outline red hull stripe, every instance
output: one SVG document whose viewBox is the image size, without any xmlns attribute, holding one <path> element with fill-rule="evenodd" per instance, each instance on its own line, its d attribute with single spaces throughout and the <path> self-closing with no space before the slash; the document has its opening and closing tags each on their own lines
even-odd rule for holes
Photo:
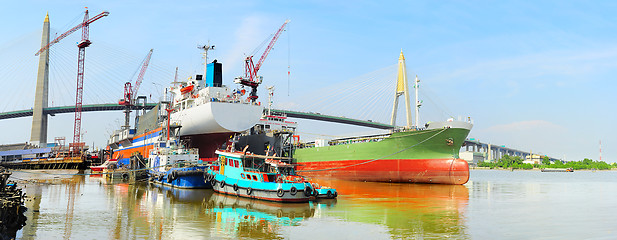
<svg viewBox="0 0 617 240">
<path fill-rule="evenodd" d="M 468 164 L 465 160 L 459 159 L 386 159 L 363 164 L 362 163 L 370 161 L 370 160 L 353 160 L 337 161 L 315 162 L 305 162 L 298 166 L 298 172 L 304 175 L 311 176 L 330 177 L 338 179 L 361 181 L 396 182 L 431 183 L 452 184 L 465 184 L 469 179 L 469 169 Z"/>
</svg>

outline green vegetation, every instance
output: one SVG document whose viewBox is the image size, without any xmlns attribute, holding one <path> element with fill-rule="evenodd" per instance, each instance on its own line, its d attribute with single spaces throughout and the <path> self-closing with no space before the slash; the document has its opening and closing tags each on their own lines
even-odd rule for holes
<svg viewBox="0 0 617 240">
<path fill-rule="evenodd" d="M 573 161 L 565 163 L 558 160 L 556 160 L 553 164 L 546 155 L 542 160 L 542 164 L 535 164 L 523 163 L 523 159 L 517 156 L 515 157 L 506 155 L 502 157 L 502 158 L 495 162 L 481 162 L 477 165 L 480 167 L 498 168 L 509 169 L 522 169 L 545 168 L 572 168 L 576 170 L 587 169 L 608 170 L 612 168 L 617 167 L 617 163 L 609 164 L 605 162 L 601 161 L 594 161 L 591 159 L 586 158 L 581 161 Z"/>
<path fill-rule="evenodd" d="M 524 160 L 520 157 L 516 156 L 516 157 L 505 155 L 496 162 L 481 162 L 477 165 L 480 167 L 501 168 L 508 169 L 512 168 L 513 169 L 533 169 L 535 164 L 534 165 L 527 163 L 522 163 L 523 161 Z"/>
</svg>

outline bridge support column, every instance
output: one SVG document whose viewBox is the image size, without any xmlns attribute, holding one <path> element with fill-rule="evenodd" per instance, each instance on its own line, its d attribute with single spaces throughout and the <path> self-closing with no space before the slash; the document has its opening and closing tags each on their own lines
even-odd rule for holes
<svg viewBox="0 0 617 240">
<path fill-rule="evenodd" d="M 35 95 L 35 100 L 33 109 L 33 113 L 31 133 L 31 142 L 42 147 L 46 147 L 47 139 L 48 116 L 42 110 L 48 106 L 48 88 L 49 66 L 49 49 L 48 49 L 40 53 L 39 58 L 39 67 L 38 71 Z M 50 27 L 48 15 L 46 15 L 43 26 L 41 47 L 45 47 L 49 43 L 50 37 Z"/>
</svg>

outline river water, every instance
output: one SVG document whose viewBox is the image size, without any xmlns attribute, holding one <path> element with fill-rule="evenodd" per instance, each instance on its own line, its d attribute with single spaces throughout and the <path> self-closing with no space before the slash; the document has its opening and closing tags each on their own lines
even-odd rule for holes
<svg viewBox="0 0 617 240">
<path fill-rule="evenodd" d="M 537 171 L 472 170 L 470 182 L 464 185 L 399 184 L 318 180 L 321 184 L 337 188 L 340 196 L 335 200 L 325 200 L 303 204 L 281 204 L 221 195 L 208 190 L 185 190 L 165 188 L 145 183 L 130 184 L 110 181 L 100 176 L 52 175 L 77 173 L 69 170 L 50 170 L 46 171 L 14 172 L 13 177 L 18 179 L 29 197 L 27 201 L 27 224 L 18 234 L 18 239 L 447 239 L 617 239 L 617 171 L 577 171 L 573 173 L 544 173 Z"/>
</svg>

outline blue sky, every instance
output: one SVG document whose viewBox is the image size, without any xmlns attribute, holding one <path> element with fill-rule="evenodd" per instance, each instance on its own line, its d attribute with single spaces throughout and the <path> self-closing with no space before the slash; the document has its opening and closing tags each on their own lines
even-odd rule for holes
<svg viewBox="0 0 617 240">
<path fill-rule="evenodd" d="M 230 85 L 233 77 L 242 74 L 242 58 L 251 52 L 287 19 L 292 21 L 260 70 L 266 85 L 277 86 L 276 103 L 282 106 L 308 98 L 324 98 L 322 88 L 339 84 L 340 98 L 353 99 L 341 85 L 354 89 L 354 80 L 375 72 L 389 72 L 397 62 L 399 51 L 404 50 L 410 78 L 418 74 L 427 95 L 421 97 L 426 103 L 421 110 L 421 121 L 439 121 L 451 116 L 471 116 L 475 124 L 470 136 L 488 142 L 573 160 L 587 158 L 598 159 L 598 142 L 602 140 L 603 161 L 617 161 L 617 132 L 611 121 L 617 118 L 614 109 L 617 98 L 614 93 L 617 58 L 616 1 L 358 1 L 350 2 L 314 1 L 184 1 L 180 4 L 170 1 L 63 1 L 51 3 L 47 1 L 14 1 L 4 3 L 0 9 L 0 32 L 0 63 L 7 67 L 17 58 L 27 66 L 17 74 L 2 74 L 12 68 L 0 67 L 3 86 L 16 85 L 28 90 L 16 97 L 5 93 L 6 103 L 19 99 L 17 103 L 0 105 L 5 110 L 25 109 L 31 100 L 36 73 L 32 72 L 32 63 L 38 60 L 34 55 L 11 53 L 18 48 L 33 54 L 40 43 L 40 31 L 45 13 L 49 11 L 52 28 L 61 33 L 73 26 L 86 5 L 94 16 L 105 9 L 112 14 L 92 24 L 90 37 L 94 44 L 87 51 L 86 74 L 103 75 L 108 71 L 121 78 L 130 78 L 149 49 L 154 48 L 153 65 L 157 66 L 144 81 L 143 94 L 157 94 L 157 86 L 166 84 L 178 65 L 183 78 L 201 70 L 201 60 L 196 46 L 209 41 L 217 47 L 210 56 L 224 63 L 224 80 Z M 86 141 L 102 146 L 107 138 L 106 133 L 123 116 L 119 113 L 88 113 L 83 120 Z M 16 132 L 0 138 L 1 143 L 28 141 L 31 118 L 0 121 L 0 127 Z M 58 115 L 51 120 L 49 138 L 72 135 L 72 115 Z M 72 43 L 78 41 L 77 34 L 58 49 L 58 65 L 72 67 L 77 52 Z M 340 135 L 345 133 L 337 127 L 301 122 L 301 132 Z M 98 88 L 100 93 L 85 93 L 85 97 L 103 95 L 120 97 L 123 79 Z M 389 112 L 391 96 L 366 98 L 384 101 L 383 106 L 375 106 L 375 113 Z M 357 103 L 337 107 L 349 111 L 368 111 Z M 72 70 L 55 70 L 54 76 L 74 78 Z M 106 51 L 126 57 L 122 63 Z M 54 100 L 67 103 L 75 95 L 72 91 L 65 100 Z M 291 70 L 290 85 L 287 81 L 288 64 Z M 60 86 L 70 89 L 70 81 Z M 373 119 L 386 119 L 380 114 Z M 106 82 L 101 78 L 92 82 Z M 384 83 L 374 82 L 376 87 Z"/>
</svg>

